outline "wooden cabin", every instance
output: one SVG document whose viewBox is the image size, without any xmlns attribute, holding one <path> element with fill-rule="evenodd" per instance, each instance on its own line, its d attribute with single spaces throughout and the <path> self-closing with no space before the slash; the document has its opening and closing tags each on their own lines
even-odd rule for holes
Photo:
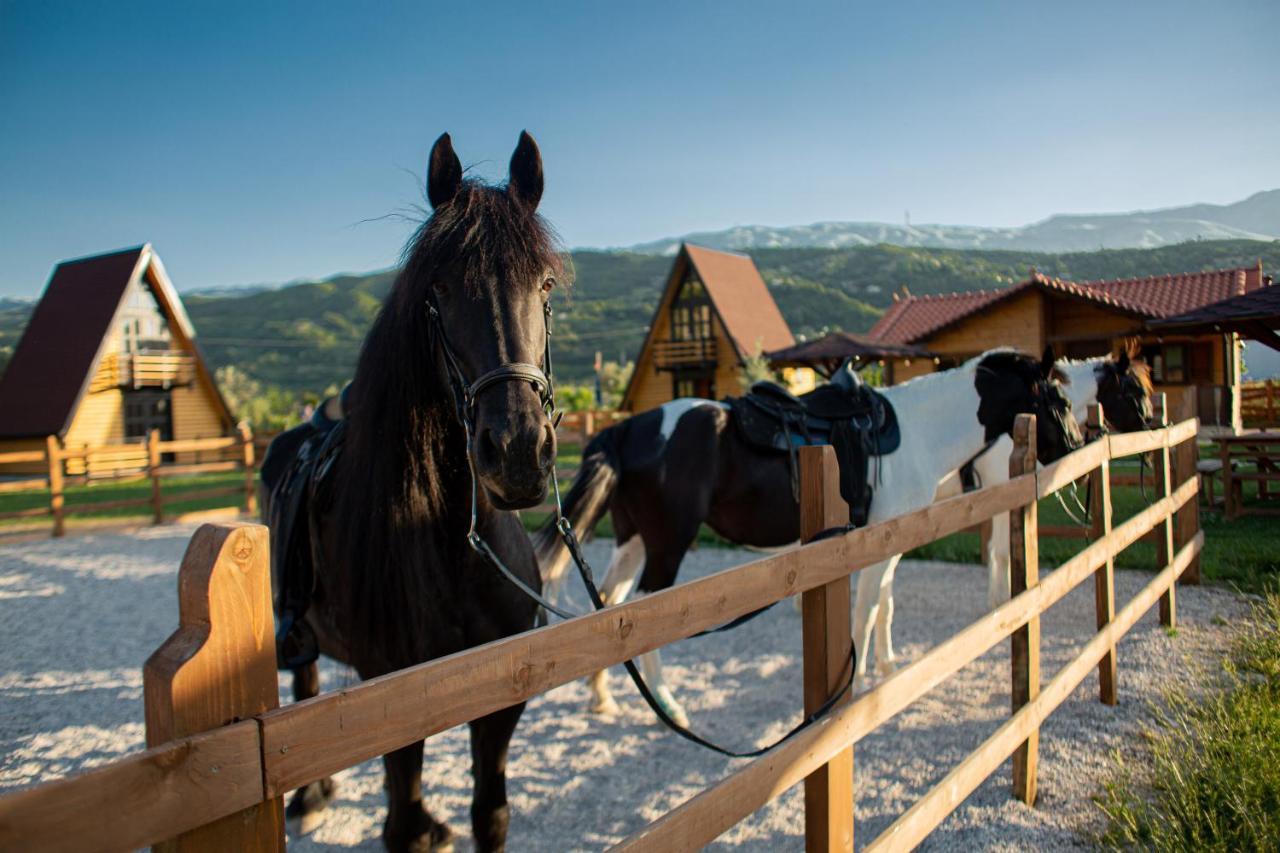
<svg viewBox="0 0 1280 853">
<path fill-rule="evenodd" d="M 682 397 L 721 398 L 741 394 L 745 360 L 795 344 L 795 339 L 750 256 L 683 244 L 677 253 L 620 407 L 636 413 Z M 805 368 L 786 368 L 782 374 L 783 380 L 796 394 L 813 387 L 814 373 Z"/>
<path fill-rule="evenodd" d="M 1001 289 L 919 297 L 899 297 L 870 332 L 870 338 L 887 343 L 916 345 L 933 353 L 935 358 L 895 358 L 886 361 L 886 381 L 897 382 L 958 363 L 993 347 L 1010 346 L 1035 355 L 1051 344 L 1059 357 L 1085 358 L 1114 352 L 1126 341 L 1136 339 L 1150 367 L 1157 390 L 1168 394 L 1171 406 L 1180 407 L 1188 394 L 1194 396 L 1203 427 L 1234 431 L 1240 430 L 1241 338 L 1237 332 L 1159 330 L 1150 323 L 1267 286 L 1271 279 L 1263 277 L 1260 263 L 1257 267 L 1080 283 L 1051 278 L 1032 270 L 1026 281 Z"/>
<path fill-rule="evenodd" d="M 235 434 L 235 422 L 195 344 L 195 331 L 154 249 L 144 246 L 58 264 L 0 381 L 0 452 L 44 449 L 47 436 L 57 436 L 67 448 L 109 445 L 137 445 L 137 452 L 126 451 L 92 459 L 86 472 L 84 459 L 68 459 L 68 474 L 109 474 L 146 465 L 145 440 L 150 430 L 159 429 L 162 439 L 191 439 Z M 0 468 L 0 474 L 42 472 L 43 465 Z"/>
</svg>

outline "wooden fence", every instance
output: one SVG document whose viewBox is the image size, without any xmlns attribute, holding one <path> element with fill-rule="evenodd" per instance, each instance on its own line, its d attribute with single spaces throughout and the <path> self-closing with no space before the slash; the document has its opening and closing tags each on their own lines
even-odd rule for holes
<svg viewBox="0 0 1280 853">
<path fill-rule="evenodd" d="M 1251 427 L 1273 427 L 1280 426 L 1280 384 L 1272 379 L 1242 383 L 1241 392 L 1241 414 L 1244 425 Z"/>
<path fill-rule="evenodd" d="M 163 441 L 154 429 L 144 443 L 65 448 L 56 436 L 47 436 L 44 450 L 0 453 L 0 464 L 44 464 L 48 472 L 41 476 L 17 480 L 0 481 L 0 492 L 18 492 L 48 489 L 49 499 L 47 506 L 0 512 L 0 519 L 51 517 L 53 537 L 64 536 L 67 516 L 133 508 L 148 508 L 153 521 L 158 524 L 166 520 L 166 504 L 223 497 L 230 498 L 226 506 L 251 514 L 256 512 L 255 449 L 253 434 L 243 425 L 235 436 Z M 69 481 L 89 481 L 95 460 L 119 461 L 122 457 L 136 462 L 136 467 L 124 475 L 110 478 L 112 483 L 124 483 L 150 479 L 150 496 L 111 500 L 87 500 L 68 504 L 66 489 Z M 166 495 L 161 486 L 166 478 L 243 470 L 244 475 L 242 484 L 221 486 Z M 75 478 L 67 473 L 67 461 L 78 461 L 86 472 Z M 195 457 L 197 461 L 181 463 L 165 460 L 179 455 Z M 177 516 L 174 520 L 181 520 L 204 513 Z"/>
<path fill-rule="evenodd" d="M 846 699 L 820 722 L 699 794 L 618 845 L 621 850 L 696 850 L 795 784 L 805 782 L 807 850 L 853 849 L 853 759 L 856 742 L 1007 637 L 1012 641 L 1011 718 L 871 844 L 872 849 L 907 849 L 921 840 L 1010 755 L 1014 755 L 1014 794 L 1027 803 L 1035 800 L 1039 725 L 1097 665 L 1100 669 L 1102 702 L 1116 702 L 1116 643 L 1155 602 L 1166 625 L 1175 622 L 1175 583 L 1201 551 L 1203 534 L 1175 526 L 1176 511 L 1194 500 L 1199 481 L 1174 467 L 1173 452 L 1197 436 L 1195 419 L 1148 432 L 1106 437 L 1041 470 L 1035 470 L 1034 420 L 1026 415 L 1018 419 L 1010 481 L 628 602 L 276 709 L 266 528 L 254 525 L 204 526 L 194 535 L 180 570 L 180 628 L 147 663 L 144 674 L 149 750 L 103 767 L 0 798 L 0 849 L 126 849 L 180 836 L 186 850 L 277 849 L 283 846 L 283 793 L 796 594 L 803 593 L 804 707 L 812 708 L 844 681 L 849 657 L 850 573 L 968 527 L 997 513 L 1012 512 L 1013 598 L 869 691 Z M 1093 477 L 1103 535 L 1044 578 L 1039 578 L 1036 501 L 1084 476 Z M 1079 583 L 1094 580 L 1098 631 L 1073 661 L 1042 686 L 1038 617 Z M 830 447 L 802 448 L 802 529 L 807 536 L 847 518 Z M 1147 452 L 1157 454 L 1158 498 L 1133 518 L 1112 527 L 1108 470 L 1112 459 Z M 1116 613 L 1111 561 L 1151 529 L 1159 530 L 1158 574 Z"/>
</svg>

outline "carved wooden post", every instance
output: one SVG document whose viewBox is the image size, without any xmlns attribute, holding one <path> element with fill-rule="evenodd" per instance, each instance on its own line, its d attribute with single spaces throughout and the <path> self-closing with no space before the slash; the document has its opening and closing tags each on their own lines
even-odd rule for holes
<svg viewBox="0 0 1280 853">
<path fill-rule="evenodd" d="M 1109 458 L 1104 457 L 1099 467 L 1090 472 L 1090 508 L 1091 523 L 1090 540 L 1099 541 L 1110 535 L 1112 530 L 1112 509 Z M 1114 594 L 1114 561 L 1109 555 L 1105 563 L 1094 574 L 1095 587 L 1096 623 L 1099 631 L 1114 618 L 1115 607 Z M 1117 667 L 1114 643 L 1099 663 L 1100 702 L 1114 706 L 1117 701 L 1116 687 Z M 1101 404 L 1094 404 L 1089 407 L 1088 426 L 1091 432 L 1100 431 L 1104 422 L 1104 413 Z M 1108 441 L 1105 436 L 1100 441 Z"/>
<path fill-rule="evenodd" d="M 1156 490 L 1161 498 L 1168 498 L 1171 493 L 1171 459 L 1167 435 L 1168 419 L 1165 393 L 1156 394 L 1156 424 L 1158 428 L 1166 431 L 1162 446 L 1154 452 L 1155 457 L 1153 466 Z M 1174 545 L 1174 514 L 1170 514 L 1156 527 L 1157 572 L 1169 565 L 1176 551 Z M 1159 600 L 1159 619 L 1161 624 L 1170 627 L 1176 626 L 1176 584 L 1171 584 Z"/>
<path fill-rule="evenodd" d="M 1173 467 L 1173 487 L 1177 487 L 1190 478 L 1198 477 L 1197 467 L 1199 448 L 1197 437 L 1193 436 L 1186 441 L 1170 450 Z M 1192 539 L 1200 531 L 1200 512 L 1198 500 L 1189 500 L 1175 516 L 1175 552 Z M 1181 583 L 1197 585 L 1201 582 L 1200 554 L 1196 553 L 1179 579 Z M 1183 401 L 1183 410 L 1178 416 L 1179 421 L 1196 418 L 1195 402 L 1189 398 Z M 1224 470 L 1223 476 L 1226 483 Z"/>
<path fill-rule="evenodd" d="M 805 592 L 802 597 L 804 680 L 804 708 L 806 715 L 814 712 L 842 687 L 850 674 L 852 641 L 850 610 L 850 580 L 847 575 L 824 586 Z M 805 779 L 806 851 L 853 851 L 853 749 L 851 745 Z M 799 449 L 801 541 L 808 542 L 824 529 L 849 523 L 848 508 L 839 493 L 838 464 L 832 446 L 808 446 Z M 853 698 L 847 694 L 839 704 L 849 703 Z"/>
<path fill-rule="evenodd" d="M 242 460 L 244 471 L 244 513 L 251 516 L 257 512 L 256 488 L 255 479 L 255 451 L 252 432 L 248 424 L 243 422 L 236 427 L 241 438 Z"/>
<path fill-rule="evenodd" d="M 158 429 L 153 429 L 148 432 L 147 443 L 148 466 L 151 488 L 151 498 L 153 517 L 153 521 L 156 525 L 163 523 L 163 503 L 160 468 L 162 461 L 161 453 L 159 448 L 160 438 L 160 433 Z"/>
<path fill-rule="evenodd" d="M 64 461 L 61 451 L 60 439 L 54 434 L 46 437 L 46 457 L 48 464 L 48 475 L 50 494 L 50 510 L 53 520 L 52 537 L 62 537 L 65 532 L 64 503 L 64 476 L 63 467 Z"/>
<path fill-rule="evenodd" d="M 143 668 L 147 743 L 149 747 L 249 718 L 279 706 L 271 600 L 267 527 L 247 524 L 203 525 L 193 534 L 178 575 L 179 628 L 148 660 Z M 153 848 L 162 851 L 284 850 L 282 798 L 275 798 L 176 837 Z"/>
<path fill-rule="evenodd" d="M 1015 597 L 1038 583 L 1038 523 L 1037 504 L 1034 499 L 1025 506 L 1010 512 L 1010 549 L 1011 595 Z M 1011 635 L 1012 709 L 1014 713 L 1039 695 L 1040 688 L 1040 616 L 1035 616 Z M 1013 791 L 1015 796 L 1028 805 L 1035 805 L 1039 730 L 1037 726 L 1013 755 Z M 1022 414 L 1017 417 L 1013 430 L 1014 448 L 1010 458 L 1009 469 L 1010 479 L 1035 471 L 1037 453 L 1034 415 Z"/>
</svg>

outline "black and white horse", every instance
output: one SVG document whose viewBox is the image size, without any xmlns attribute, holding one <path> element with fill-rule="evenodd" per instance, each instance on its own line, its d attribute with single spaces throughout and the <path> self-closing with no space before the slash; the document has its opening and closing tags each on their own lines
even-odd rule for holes
<svg viewBox="0 0 1280 853">
<path fill-rule="evenodd" d="M 799 538 L 799 511 L 786 454 L 761 451 L 744 442 L 725 403 L 701 399 L 679 399 L 600 432 L 585 448 L 583 463 L 565 501 L 565 511 L 577 529 L 588 533 L 607 510 L 612 514 L 616 545 L 602 589 L 607 604 L 617 604 L 635 587 L 642 595 L 672 586 L 680 564 L 703 522 L 733 543 L 763 547 L 785 546 Z M 882 391 L 896 412 L 901 431 L 901 448 L 872 462 L 875 494 L 868 521 L 874 524 L 931 503 L 941 480 L 1003 434 L 1009 434 L 1018 413 L 1036 413 L 1039 456 L 1046 463 L 1062 456 L 1082 443 L 1068 401 L 1059 388 L 1051 354 L 1041 361 L 1009 350 L 995 350 L 951 370 L 928 375 Z M 892 666 L 892 579 L 898 556 L 860 572 L 856 613 L 857 680 L 865 680 L 871 625 L 876 625 L 881 672 Z M 534 539 L 545 586 L 554 589 L 565 575 L 570 557 L 550 525 Z M 655 651 L 642 656 L 642 669 L 654 695 L 677 723 L 687 724 L 687 716 L 662 680 L 660 655 Z M 605 671 L 592 678 L 593 710 L 605 714 L 616 709 Z"/>
<path fill-rule="evenodd" d="M 1061 359 L 1055 365 L 1062 378 L 1063 391 L 1071 401 L 1072 415 L 1080 427 L 1085 425 L 1089 406 L 1096 402 L 1101 404 L 1107 427 L 1118 432 L 1140 431 L 1148 428 L 1152 412 L 1150 371 L 1145 362 L 1134 360 L 1129 351 L 1123 351 L 1117 356 L 1075 360 Z M 991 531 L 984 557 L 989 569 L 988 601 L 992 610 L 1010 597 L 1009 516 L 1006 512 L 993 517 Z M 974 478 L 983 486 L 992 486 L 1008 481 L 1008 459 L 1013 447 L 1010 438 L 1003 437 L 973 463 Z M 964 488 L 959 471 L 948 476 L 939 486 L 937 500 L 960 494 Z"/>
</svg>

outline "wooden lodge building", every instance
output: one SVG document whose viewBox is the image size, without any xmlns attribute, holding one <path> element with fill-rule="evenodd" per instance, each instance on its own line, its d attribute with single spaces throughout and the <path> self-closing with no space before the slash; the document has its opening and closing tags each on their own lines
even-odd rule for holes
<svg viewBox="0 0 1280 853">
<path fill-rule="evenodd" d="M 181 440 L 234 434 L 235 422 L 196 346 L 195 331 L 154 249 L 144 246 L 58 264 L 0 381 L 0 452 L 43 450 L 48 436 L 56 436 L 66 448 L 137 443 L 137 454 L 119 453 L 100 459 L 92 456 L 88 473 L 83 459 L 68 459 L 68 474 L 109 474 L 118 469 L 137 469 L 147 464 L 144 442 L 150 430 L 158 429 L 163 440 Z M 11 466 L 0 473 L 29 473 L 32 466 Z"/>
<path fill-rule="evenodd" d="M 676 256 L 620 407 L 636 413 L 684 396 L 717 399 L 741 393 L 746 359 L 794 345 L 795 339 L 750 256 L 683 244 Z M 784 380 L 797 394 L 814 386 L 814 373 L 807 368 L 789 368 L 783 371 Z"/>
<path fill-rule="evenodd" d="M 932 358 L 896 358 L 886 360 L 886 381 L 893 383 L 958 363 L 991 348 L 1008 345 L 1029 353 L 1038 353 L 1051 344 L 1059 357 L 1085 358 L 1110 353 L 1128 340 L 1136 338 L 1150 367 L 1157 390 L 1167 393 L 1172 411 L 1180 411 L 1188 394 L 1194 396 L 1196 410 L 1204 426 L 1240 430 L 1241 337 L 1237 332 L 1161 330 L 1149 324 L 1268 286 L 1260 265 L 1256 267 L 1116 280 L 1078 283 L 1047 277 L 1033 270 L 1026 280 L 1003 289 L 918 297 L 900 296 L 871 330 L 870 338 L 888 344 L 915 345 L 934 354 Z"/>
</svg>

